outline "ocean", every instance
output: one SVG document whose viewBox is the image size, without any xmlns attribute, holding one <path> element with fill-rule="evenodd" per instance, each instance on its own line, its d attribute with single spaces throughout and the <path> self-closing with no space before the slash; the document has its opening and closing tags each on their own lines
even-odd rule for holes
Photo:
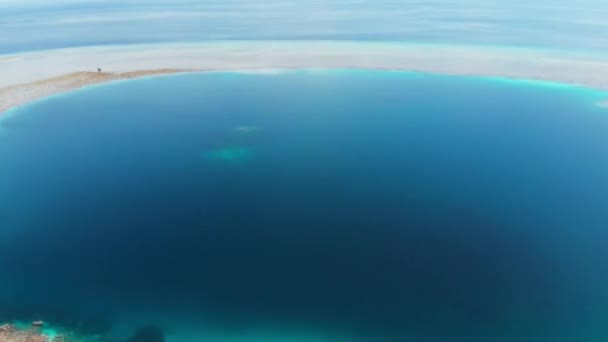
<svg viewBox="0 0 608 342">
<path fill-rule="evenodd" d="M 387 0 L 365 1 L 339 0 L 269 0 L 259 3 L 243 0 L 128 0 L 89 0 L 85 1 L 63 0 L 2 0 L 0 4 L 0 54 L 70 47 L 148 43 L 245 40 L 352 40 L 359 41 L 363 40 L 450 45 L 501 46 L 540 49 L 555 49 L 568 53 L 575 51 L 605 54 L 608 50 L 608 24 L 605 19 L 608 13 L 604 0 L 557 0 L 549 2 L 483 0 Z"/>
<path fill-rule="evenodd" d="M 126 336 L 145 326 L 171 341 L 235 340 L 370 341 L 522 341 L 600 341 L 608 339 L 608 162 L 608 110 L 595 105 L 605 94 L 579 87 L 527 81 L 366 70 L 304 70 L 267 73 L 221 72 L 176 75 L 115 82 L 51 97 L 13 110 L 0 120 L 0 320 L 42 320 L 87 336 Z"/>
</svg>

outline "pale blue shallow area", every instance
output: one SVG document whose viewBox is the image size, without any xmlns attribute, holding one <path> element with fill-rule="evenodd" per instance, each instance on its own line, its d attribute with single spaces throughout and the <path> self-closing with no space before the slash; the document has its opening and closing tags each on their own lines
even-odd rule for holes
<svg viewBox="0 0 608 342">
<path fill-rule="evenodd" d="M 63 0 L 1 0 L 0 5 L 0 54 L 65 47 L 114 44 L 190 41 L 227 40 L 370 40 L 475 45 L 548 48 L 566 51 L 588 51 L 602 53 L 608 52 L 608 20 L 608 7 L 603 0 L 508 1 L 494 0 L 432 0 L 428 1 L 408 0 L 355 1 L 349 0 L 269 0 L 258 2 L 243 0 L 217 0 L 205 1 L 183 0 L 172 1 L 158 0 L 97 0 L 85 1 Z"/>
<path fill-rule="evenodd" d="M 260 330 L 275 331 L 274 336 L 289 336 L 289 330 L 321 336 L 345 336 L 363 341 L 570 342 L 608 339 L 608 175 L 608 111 L 595 105 L 605 94 L 578 87 L 535 82 L 378 71 L 289 71 L 273 75 L 206 73 L 159 77 L 101 85 L 39 101 L 12 111 L 0 126 L 0 321 L 41 319 L 94 334 L 136 321 L 156 324 L 170 337 L 179 335 L 177 319 L 197 328 L 240 334 Z"/>
</svg>

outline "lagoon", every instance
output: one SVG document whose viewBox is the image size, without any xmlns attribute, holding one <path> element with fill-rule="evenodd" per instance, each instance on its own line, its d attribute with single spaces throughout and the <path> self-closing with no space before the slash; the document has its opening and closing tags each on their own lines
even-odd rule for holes
<svg viewBox="0 0 608 342">
<path fill-rule="evenodd" d="M 329 70 L 295 70 L 262 74 L 221 72 L 175 75 L 99 85 L 52 97 L 13 110 L 0 121 L 0 276 L 1 317 L 20 320 L 42 319 L 87 334 L 127 335 L 147 323 L 159 326 L 171 342 L 191 336 L 230 336 L 243 339 L 259 336 L 308 340 L 517 341 L 597 341 L 608 337 L 608 254 L 603 243 L 608 237 L 608 142 L 608 111 L 597 104 L 607 95 L 581 87 L 474 77 L 460 77 L 401 72 L 333 69 Z"/>
</svg>

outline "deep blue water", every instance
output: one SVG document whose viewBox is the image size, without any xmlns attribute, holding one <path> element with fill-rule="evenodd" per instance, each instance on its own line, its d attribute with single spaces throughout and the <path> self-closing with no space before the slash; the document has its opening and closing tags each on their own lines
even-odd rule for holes
<svg viewBox="0 0 608 342">
<path fill-rule="evenodd" d="M 221 73 L 181 75 L 114 83 L 54 97 L 19 109 L 0 121 L 0 319 L 42 319 L 58 324 L 103 331 L 120 324 L 120 320 L 153 313 L 188 320 L 199 326 L 239 331 L 263 327 L 271 330 L 280 327 L 347 334 L 356 339 L 374 341 L 457 341 L 600 341 L 608 338 L 608 139 L 608 112 L 594 105 L 600 94 L 580 88 L 547 86 L 535 83 L 403 73 L 337 70 L 288 72 L 276 76 Z"/>
</svg>

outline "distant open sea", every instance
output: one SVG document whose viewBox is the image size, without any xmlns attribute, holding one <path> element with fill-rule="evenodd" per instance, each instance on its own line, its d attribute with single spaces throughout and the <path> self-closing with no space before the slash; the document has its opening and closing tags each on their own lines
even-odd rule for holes
<svg viewBox="0 0 608 342">
<path fill-rule="evenodd" d="M 362 40 L 459 45 L 496 46 L 559 50 L 568 53 L 580 51 L 605 55 L 608 50 L 608 8 L 604 0 L 562 0 L 544 1 L 512 0 L 507 2 L 499 0 L 386 0 L 364 1 L 342 0 L 266 0 L 262 3 L 245 0 L 128 0 L 89 0 L 85 1 L 63 0 L 2 0 L 0 4 L 0 55 L 25 51 L 72 47 L 145 43 L 249 40 L 339 40 Z"/>
<path fill-rule="evenodd" d="M 262 341 L 351 341 L 608 342 L 608 111 L 594 104 L 606 95 L 582 88 L 532 82 L 381 71 L 303 70 L 264 75 L 226 72 L 179 75 L 118 82 L 56 96 L 19 108 L 0 120 L 0 321 L 41 319 L 84 335 L 125 334 L 150 324 L 172 341 L 250 341 L 255 335 Z"/>
</svg>

